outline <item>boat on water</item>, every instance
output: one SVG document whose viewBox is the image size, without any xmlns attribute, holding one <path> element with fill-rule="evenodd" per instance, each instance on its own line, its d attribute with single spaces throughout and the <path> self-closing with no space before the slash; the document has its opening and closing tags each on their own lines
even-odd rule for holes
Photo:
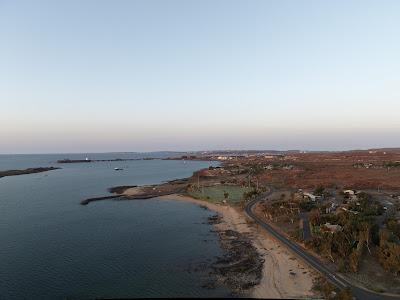
<svg viewBox="0 0 400 300">
<path fill-rule="evenodd" d="M 120 171 L 124 169 L 117 167 L 116 167 L 113 169 L 116 171 Z"/>
</svg>

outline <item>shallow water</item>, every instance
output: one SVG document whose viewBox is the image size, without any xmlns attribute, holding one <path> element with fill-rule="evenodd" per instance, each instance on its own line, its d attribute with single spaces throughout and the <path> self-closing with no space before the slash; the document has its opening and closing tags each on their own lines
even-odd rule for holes
<svg viewBox="0 0 400 300">
<path fill-rule="evenodd" d="M 209 162 L 149 160 L 149 161 L 105 162 L 62 165 L 62 169 L 43 173 L 0 178 L 0 299 L 43 299 L 133 297 L 197 297 L 228 296 L 230 292 L 222 288 L 211 290 L 201 288 L 208 271 L 192 271 L 200 264 L 212 260 L 221 253 L 216 235 L 210 231 L 210 225 L 206 224 L 207 218 L 212 213 L 190 203 L 160 200 L 106 201 L 95 202 L 85 206 L 78 204 L 83 198 L 107 195 L 107 188 L 115 185 L 150 184 L 190 176 L 192 172 L 216 163 Z M 85 155 L 40 155 L 8 156 L 0 155 L 0 170 L 57 165 L 54 161 L 67 157 L 84 159 Z M 105 154 L 94 158 L 119 158 L 123 156 L 114 154 Z M 113 171 L 114 167 L 123 167 L 123 171 Z"/>
</svg>

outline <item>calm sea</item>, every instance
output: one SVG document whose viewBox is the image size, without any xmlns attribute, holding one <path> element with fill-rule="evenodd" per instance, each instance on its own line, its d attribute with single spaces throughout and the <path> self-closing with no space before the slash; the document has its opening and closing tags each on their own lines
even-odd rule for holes
<svg viewBox="0 0 400 300">
<path fill-rule="evenodd" d="M 58 299 L 156 297 L 218 297 L 229 296 L 229 291 L 222 288 L 211 290 L 202 287 L 209 270 L 197 270 L 199 265 L 212 261 L 221 254 L 216 234 L 210 232 L 211 226 L 206 224 L 208 216 L 212 213 L 192 204 L 175 201 L 147 200 L 119 201 L 102 201 L 83 206 L 79 204 L 80 200 L 107 194 L 107 188 L 118 185 L 149 184 L 190 176 L 195 170 L 217 164 L 212 162 L 147 160 L 122 162 L 104 162 L 61 165 L 62 169 L 43 173 L 0 178 L 0 299 Z M 56 160 L 64 158 L 83 159 L 88 156 L 93 159 L 138 158 L 141 154 L 120 154 L 28 155 L 0 155 L 0 170 L 19 169 L 52 165 L 57 167 Z M 122 167 L 124 171 L 114 171 L 114 167 Z M 157 156 L 167 156 L 166 152 Z"/>
</svg>

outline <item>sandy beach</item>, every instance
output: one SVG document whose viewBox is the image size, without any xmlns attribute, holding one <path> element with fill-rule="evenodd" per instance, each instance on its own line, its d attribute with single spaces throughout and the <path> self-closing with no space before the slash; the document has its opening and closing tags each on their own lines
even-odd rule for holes
<svg viewBox="0 0 400 300">
<path fill-rule="evenodd" d="M 295 256 L 290 254 L 288 250 L 282 245 L 271 237 L 263 229 L 259 228 L 255 225 L 246 217 L 244 213 L 233 207 L 226 205 L 219 205 L 196 199 L 186 196 L 175 194 L 159 197 L 159 199 L 184 201 L 207 207 L 209 209 L 218 213 L 222 216 L 222 222 L 214 225 L 217 230 L 232 230 L 251 235 L 253 244 L 265 260 L 263 268 L 263 275 L 260 284 L 254 287 L 251 292 L 250 296 L 257 298 L 309 298 L 315 296 L 312 290 L 313 280 L 319 275 Z"/>
</svg>

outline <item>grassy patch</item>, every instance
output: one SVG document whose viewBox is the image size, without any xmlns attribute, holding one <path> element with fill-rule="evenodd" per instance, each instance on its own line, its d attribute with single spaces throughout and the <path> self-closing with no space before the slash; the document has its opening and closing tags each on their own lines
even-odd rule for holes
<svg viewBox="0 0 400 300">
<path fill-rule="evenodd" d="M 372 287 L 372 290 L 377 293 L 383 293 L 386 291 L 382 288 L 378 287 Z"/>
<path fill-rule="evenodd" d="M 213 203 L 219 203 L 226 199 L 228 203 L 232 204 L 236 204 L 240 203 L 243 199 L 243 193 L 252 190 L 250 189 L 239 186 L 223 185 L 216 185 L 218 186 L 204 187 L 199 190 L 188 192 L 192 197 L 203 200 Z M 225 193 L 229 196 L 225 199 Z"/>
</svg>

